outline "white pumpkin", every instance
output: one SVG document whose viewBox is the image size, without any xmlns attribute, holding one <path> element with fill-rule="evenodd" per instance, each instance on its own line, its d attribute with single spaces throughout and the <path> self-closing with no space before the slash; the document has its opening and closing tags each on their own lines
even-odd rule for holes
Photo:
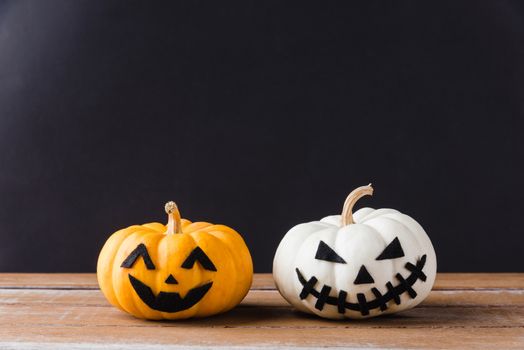
<svg viewBox="0 0 524 350">
<path fill-rule="evenodd" d="M 436 256 L 430 240 L 424 230 L 414 219 L 393 209 L 381 209 L 363 208 L 352 214 L 352 209 L 357 200 L 363 196 L 373 194 L 373 188 L 369 185 L 356 188 L 347 198 L 341 215 L 328 216 L 318 221 L 300 224 L 292 228 L 282 240 L 276 252 L 273 265 L 273 274 L 278 290 L 284 298 L 299 310 L 332 319 L 353 318 L 364 318 L 397 312 L 414 307 L 426 298 L 432 288 L 436 275 Z"/>
</svg>

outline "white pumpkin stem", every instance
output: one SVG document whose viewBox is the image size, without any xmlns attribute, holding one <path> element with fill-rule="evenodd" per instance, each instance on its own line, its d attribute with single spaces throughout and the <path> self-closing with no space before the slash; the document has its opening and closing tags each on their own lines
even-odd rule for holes
<svg viewBox="0 0 524 350">
<path fill-rule="evenodd" d="M 175 202 L 171 201 L 170 201 L 165 204 L 165 210 L 168 215 L 168 219 L 167 228 L 166 234 L 171 234 L 182 233 L 181 217 L 177 206 Z"/>
<path fill-rule="evenodd" d="M 370 183 L 369 185 L 359 187 L 352 191 L 345 200 L 342 212 L 342 226 L 346 226 L 352 224 L 354 224 L 352 211 L 354 206 L 359 199 L 364 196 L 373 194 L 373 188 Z"/>
</svg>

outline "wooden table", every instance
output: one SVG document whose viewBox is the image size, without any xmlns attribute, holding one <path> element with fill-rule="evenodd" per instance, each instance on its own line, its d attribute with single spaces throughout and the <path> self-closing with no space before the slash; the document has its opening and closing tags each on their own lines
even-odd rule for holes
<svg viewBox="0 0 524 350">
<path fill-rule="evenodd" d="M 361 321 L 329 321 L 295 312 L 279 295 L 269 274 L 256 274 L 252 289 L 240 306 L 226 314 L 206 319 L 172 322 L 155 322 L 136 319 L 110 306 L 99 291 L 94 274 L 0 274 L 0 348 L 87 349 L 179 349 L 191 346 L 201 349 L 214 347 L 241 348 L 267 347 L 302 348 L 335 347 L 360 348 L 463 348 L 524 349 L 524 274 L 439 274 L 433 291 L 426 301 L 419 307 L 401 314 Z"/>
</svg>

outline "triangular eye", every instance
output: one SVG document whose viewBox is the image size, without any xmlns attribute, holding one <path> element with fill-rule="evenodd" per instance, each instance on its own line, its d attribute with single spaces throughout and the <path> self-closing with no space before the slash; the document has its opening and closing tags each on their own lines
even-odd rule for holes
<svg viewBox="0 0 524 350">
<path fill-rule="evenodd" d="M 203 268 L 207 270 L 213 271 L 217 271 L 217 269 L 209 258 L 200 247 L 196 247 L 190 254 L 186 259 L 181 266 L 181 267 L 186 269 L 190 269 L 193 267 L 194 263 L 198 261 Z"/>
<path fill-rule="evenodd" d="M 315 257 L 315 259 L 327 261 L 331 262 L 340 263 L 346 264 L 346 261 L 342 258 L 331 248 L 325 243 L 322 241 L 320 241 L 317 250 Z"/>
<path fill-rule="evenodd" d="M 376 259 L 377 260 L 382 260 L 399 258 L 404 256 L 405 255 L 402 248 L 399 240 L 397 236 L 383 251 Z"/>
</svg>

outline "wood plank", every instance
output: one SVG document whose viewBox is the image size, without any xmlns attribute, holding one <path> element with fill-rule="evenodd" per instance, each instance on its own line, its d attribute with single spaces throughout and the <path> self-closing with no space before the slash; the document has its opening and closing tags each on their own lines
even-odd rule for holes
<svg viewBox="0 0 524 350">
<path fill-rule="evenodd" d="M 218 347 L 227 348 L 280 347 L 312 349 L 320 347 L 371 348 L 424 348 L 474 349 L 489 347 L 509 349 L 524 349 L 524 291 L 520 283 L 521 274 L 474 275 L 460 274 L 439 274 L 440 284 L 419 307 L 399 314 L 362 321 L 331 321 L 297 312 L 271 287 L 271 275 L 256 275 L 254 286 L 240 306 L 225 314 L 203 319 L 172 322 L 155 322 L 136 319 L 110 306 L 97 288 L 95 274 L 26 274 L 22 275 L 2 274 L 0 278 L 0 348 L 87 349 L 179 349 L 188 347 L 213 348 Z"/>
<path fill-rule="evenodd" d="M 12 273 L 0 273 L 0 288 L 36 288 L 43 289 L 47 288 L 52 289 L 98 289 L 95 273 L 84 273 L 80 274 L 70 273 L 24 273 L 20 274 Z M 434 290 L 481 289 L 524 289 L 524 273 L 439 273 L 435 283 Z M 253 282 L 252 289 L 257 290 L 267 290 L 276 289 L 271 274 L 265 273 L 263 274 L 255 274 Z"/>
<path fill-rule="evenodd" d="M 251 289 L 256 290 L 276 290 L 276 287 L 271 273 L 257 273 L 255 274 L 254 275 L 253 282 L 251 288 Z"/>
<path fill-rule="evenodd" d="M 318 329 L 336 328 L 343 329 L 348 327 L 365 329 L 384 328 L 409 328 L 428 329 L 443 328 L 452 329 L 456 328 L 465 329 L 488 328 L 520 328 L 524 333 L 524 308 L 503 307 L 470 307 L 456 306 L 444 308 L 440 307 L 428 307 L 420 306 L 414 309 L 397 314 L 360 321 L 333 321 L 298 312 L 286 307 L 265 307 L 244 305 L 222 315 L 201 319 L 195 319 L 173 322 L 156 322 L 137 319 L 116 309 L 103 306 L 67 306 L 59 305 L 12 306 L 0 305 L 0 312 L 2 316 L 2 328 L 9 328 L 18 327 L 24 325 L 30 326 L 55 327 L 86 326 L 101 327 L 120 327 L 201 328 L 248 328 L 257 327 L 261 328 Z"/>
<path fill-rule="evenodd" d="M 99 289 L 95 273 L 0 273 L 0 288 L 19 289 Z"/>
<path fill-rule="evenodd" d="M 496 344 L 496 348 L 517 349 L 524 344 L 524 308 L 504 307 L 419 307 L 401 314 L 363 321 L 334 322 L 296 312 L 282 302 L 276 302 L 277 293 L 273 291 L 254 291 L 259 294 L 267 294 L 266 298 L 260 298 L 256 295 L 251 296 L 239 307 L 226 314 L 205 319 L 174 322 L 155 322 L 136 319 L 108 305 L 91 305 L 80 296 L 81 302 L 74 306 L 70 305 L 74 300 L 67 301 L 76 291 L 25 291 L 30 293 L 60 293 L 45 305 L 34 302 L 30 304 L 7 302 L 0 304 L 3 325 L 0 329 L 0 348 L 15 346 L 19 348 L 25 344 L 30 349 L 32 344 L 49 343 L 45 348 L 99 348 L 140 346 L 144 349 L 175 344 L 180 348 L 188 346 L 235 346 L 250 348 L 255 347 L 295 346 L 312 348 L 342 346 L 351 348 L 379 347 L 386 348 L 401 347 L 408 348 L 416 346 L 427 349 L 438 348 L 485 348 L 486 344 Z M 100 300 L 95 291 L 80 291 L 93 301 Z M 270 298 L 276 307 L 266 301 L 270 294 Z"/>
<path fill-rule="evenodd" d="M 102 294 L 99 290 L 59 290 L 37 289 L 0 289 L 0 305 L 26 305 L 30 306 L 39 305 L 51 305 L 52 308 L 57 305 L 86 306 L 110 306 Z M 524 308 L 524 291 L 518 290 L 482 290 L 478 291 L 464 290 L 458 290 L 456 291 L 432 291 L 428 297 L 421 305 L 428 307 L 469 306 L 508 306 Z M 290 307 L 289 305 L 277 291 L 265 290 L 251 290 L 241 304 L 253 306 Z"/>
<path fill-rule="evenodd" d="M 524 273 L 438 273 L 433 290 L 446 290 L 469 289 L 524 289 Z M 271 274 L 256 274 L 254 280 L 253 289 L 275 289 L 275 285 Z"/>
<path fill-rule="evenodd" d="M 441 290 L 474 289 L 524 289 L 524 273 L 438 273 L 435 283 L 434 289 Z"/>
<path fill-rule="evenodd" d="M 374 328 L 366 330 L 349 326 L 342 329 L 337 328 L 299 329 L 254 327 L 250 328 L 200 328 L 182 327 L 178 329 L 174 327 L 116 327 L 76 326 L 60 327 L 40 325 L 25 325 L 6 328 L 0 328 L 0 348 L 10 347 L 21 348 L 26 344 L 38 344 L 37 348 L 52 349 L 70 349 L 74 348 L 93 349 L 129 348 L 146 350 L 151 349 L 178 349 L 191 347 L 208 348 L 231 348 L 242 349 L 265 348 L 286 348 L 301 349 L 330 348 L 361 349 L 367 348 L 382 349 L 404 348 L 433 349 L 522 349 L 524 339 L 522 329 L 512 328 L 495 329 L 482 327 L 471 329 L 457 328 L 451 329 L 443 327 L 420 330 L 416 328 Z M 20 334 L 24 334 L 23 341 Z"/>
<path fill-rule="evenodd" d="M 32 325 L 51 325 L 64 327 L 72 325 L 99 326 L 118 326 L 181 327 L 249 327 L 256 326 L 263 327 L 306 328 L 344 328 L 350 325 L 355 328 L 398 327 L 433 328 L 437 327 L 456 328 L 476 328 L 480 327 L 505 328 L 524 327 L 524 294 L 517 291 L 513 301 L 508 303 L 506 298 L 500 298 L 508 304 L 495 305 L 491 300 L 494 294 L 489 291 L 483 303 L 468 301 L 469 304 L 464 303 L 474 292 L 435 292 L 419 307 L 399 314 L 362 321 L 335 322 L 295 311 L 276 291 L 251 291 L 239 307 L 225 314 L 205 319 L 180 321 L 170 323 L 143 321 L 132 317 L 109 305 L 99 291 L 83 290 L 76 291 L 66 290 L 2 290 L 0 296 L 0 311 L 2 323 L 9 327 L 25 324 Z"/>
</svg>

